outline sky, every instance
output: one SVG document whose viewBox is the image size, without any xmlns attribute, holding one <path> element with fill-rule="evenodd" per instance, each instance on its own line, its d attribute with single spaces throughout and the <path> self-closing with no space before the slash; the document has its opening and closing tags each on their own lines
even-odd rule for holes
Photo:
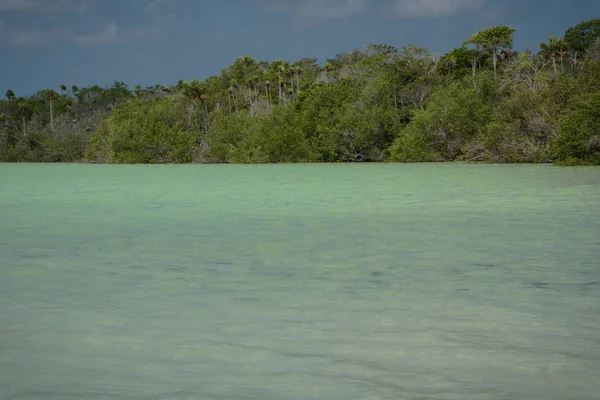
<svg viewBox="0 0 600 400">
<path fill-rule="evenodd" d="M 491 26 L 506 25 L 516 29 L 514 50 L 539 49 L 539 44 L 551 35 L 562 36 L 567 28 L 586 20 L 600 18 L 600 0 L 149 0 L 0 0 L 0 97 L 10 88 L 19 96 L 26 96 L 45 88 L 58 89 L 60 84 L 84 86 L 96 84 L 104 86 L 116 81 L 124 82 L 131 86 L 170 85 L 180 80 L 202 79 L 218 74 L 240 56 L 247 55 L 259 60 L 271 61 L 276 59 L 297 60 L 303 57 L 315 57 L 322 63 L 327 59 L 370 43 L 383 43 L 400 48 L 411 43 L 441 54 L 455 47 L 474 33 Z"/>
</svg>

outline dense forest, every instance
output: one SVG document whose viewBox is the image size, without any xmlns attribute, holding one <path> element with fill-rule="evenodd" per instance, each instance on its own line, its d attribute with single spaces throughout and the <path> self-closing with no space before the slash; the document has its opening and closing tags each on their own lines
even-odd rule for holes
<svg viewBox="0 0 600 400">
<path fill-rule="evenodd" d="M 600 19 L 583 22 L 567 30 L 563 38 L 551 37 L 536 51 L 511 52 L 514 30 L 501 25 L 480 31 L 442 56 L 412 45 L 399 50 L 386 44 L 370 44 L 353 52 L 340 54 L 320 65 L 316 59 L 306 58 L 293 62 L 283 61 L 259 62 L 246 55 L 206 81 L 180 81 L 174 86 L 129 87 L 120 81 L 109 87 L 93 86 L 82 88 L 62 84 L 58 90 L 44 89 L 29 97 L 17 97 L 11 89 L 0 103 L 0 161 L 19 162 L 187 163 L 370 162 L 436 162 L 451 161 L 504 163 L 554 163 L 562 165 L 600 165 Z"/>
</svg>

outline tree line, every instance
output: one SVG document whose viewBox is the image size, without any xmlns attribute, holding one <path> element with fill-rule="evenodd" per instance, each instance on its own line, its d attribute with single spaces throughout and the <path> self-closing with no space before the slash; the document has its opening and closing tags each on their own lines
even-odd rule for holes
<svg viewBox="0 0 600 400">
<path fill-rule="evenodd" d="M 105 88 L 97 85 L 81 88 L 61 84 L 59 90 L 43 89 L 28 97 L 17 97 L 11 89 L 0 103 L 0 161 L 23 162 L 178 163 L 379 162 L 428 162 L 553 163 L 565 165 L 600 165 L 600 18 L 569 27 L 562 38 L 551 37 L 536 51 L 512 52 L 514 30 L 503 25 L 484 29 L 468 38 L 459 46 L 440 56 L 412 44 L 400 49 L 384 44 L 372 44 L 331 58 L 322 66 L 313 57 L 291 62 L 280 60 L 265 63 L 244 55 L 217 75 L 204 80 L 179 81 L 176 86 L 160 85 L 130 88 L 122 81 Z"/>
</svg>

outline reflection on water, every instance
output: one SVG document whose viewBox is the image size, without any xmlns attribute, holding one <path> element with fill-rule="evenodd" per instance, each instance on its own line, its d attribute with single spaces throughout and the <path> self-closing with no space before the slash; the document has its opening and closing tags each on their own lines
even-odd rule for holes
<svg viewBox="0 0 600 400">
<path fill-rule="evenodd" d="M 394 165 L 170 166 L 8 165 L 0 167 L 0 400 L 105 399 L 599 399 L 600 394 L 600 169 L 533 166 Z"/>
</svg>

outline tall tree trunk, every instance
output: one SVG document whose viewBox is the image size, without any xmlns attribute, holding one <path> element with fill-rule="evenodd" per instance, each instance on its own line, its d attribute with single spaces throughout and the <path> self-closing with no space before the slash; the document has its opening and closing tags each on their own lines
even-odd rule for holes
<svg viewBox="0 0 600 400">
<path fill-rule="evenodd" d="M 472 65 L 472 70 L 473 82 L 474 88 L 476 85 L 476 80 L 475 82 L 476 72 L 477 58 L 478 58 L 475 52 L 474 51 Z"/>
<path fill-rule="evenodd" d="M 297 70 L 296 72 L 297 94 L 300 94 L 301 89 L 300 88 L 299 72 Z"/>
<path fill-rule="evenodd" d="M 50 100 L 50 120 L 51 130 L 54 131 L 53 116 L 53 101 L 51 97 Z"/>
<path fill-rule="evenodd" d="M 265 88 L 266 95 L 267 99 L 267 111 L 270 112 L 270 97 L 269 90 L 269 86 L 268 84 Z"/>
<path fill-rule="evenodd" d="M 493 51 L 493 60 L 494 74 L 494 78 L 497 79 L 497 55 L 496 51 Z"/>
<path fill-rule="evenodd" d="M 561 55 L 561 61 L 560 59 L 561 65 L 561 72 L 564 73 L 564 67 L 563 58 L 564 58 L 562 54 Z"/>
<path fill-rule="evenodd" d="M 279 81 L 278 79 L 279 93 L 278 104 L 281 105 L 282 101 L 282 88 L 281 73 L 280 69 L 278 73 Z"/>
<path fill-rule="evenodd" d="M 206 113 L 204 126 L 204 130 L 207 131 L 208 131 L 210 125 L 209 114 L 207 105 L 206 101 L 204 102 L 205 108 L 205 113 Z"/>
<path fill-rule="evenodd" d="M 292 102 L 296 101 L 295 100 L 294 87 L 294 82 L 293 77 L 294 76 L 290 77 L 291 89 L 292 98 Z"/>
</svg>

